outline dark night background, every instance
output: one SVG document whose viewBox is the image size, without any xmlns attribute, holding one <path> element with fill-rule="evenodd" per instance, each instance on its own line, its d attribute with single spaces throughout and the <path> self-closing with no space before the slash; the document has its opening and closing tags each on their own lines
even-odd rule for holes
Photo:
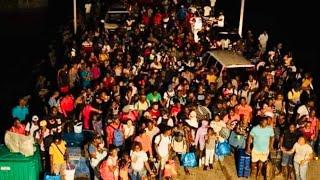
<svg viewBox="0 0 320 180">
<path fill-rule="evenodd" d="M 18 98 L 31 92 L 33 86 L 32 81 L 32 70 L 37 63 L 47 54 L 49 42 L 56 37 L 59 25 L 65 22 L 72 14 L 72 0 L 49 0 L 48 8 L 20 10 L 0 10 L 0 19 L 1 65 L 0 75 L 1 79 L 0 90 L 0 130 L 5 128 L 7 122 L 10 122 L 10 110 L 17 102 Z M 313 72 L 317 82 L 319 82 L 319 76 L 320 65 L 318 64 L 320 48 L 319 44 L 319 29 L 318 25 L 320 14 L 315 1 L 299 1 L 277 0 L 246 0 L 245 16 L 244 23 L 244 34 L 248 28 L 253 30 L 257 37 L 264 29 L 268 30 L 270 42 L 282 42 L 293 51 L 295 60 L 300 67 Z M 229 23 L 238 22 L 239 18 L 240 0 L 217 0 L 217 8 L 224 10 L 226 18 Z"/>
</svg>

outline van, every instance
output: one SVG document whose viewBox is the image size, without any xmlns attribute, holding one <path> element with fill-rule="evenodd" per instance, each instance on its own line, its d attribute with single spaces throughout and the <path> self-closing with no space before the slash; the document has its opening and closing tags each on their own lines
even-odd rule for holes
<svg viewBox="0 0 320 180">
<path fill-rule="evenodd" d="M 224 75 L 228 73 L 228 77 L 232 77 L 236 75 L 238 75 L 243 79 L 247 78 L 247 77 L 249 73 L 247 72 L 251 72 L 255 70 L 255 65 L 253 64 L 248 60 L 244 57 L 231 50 L 215 50 L 213 51 L 209 51 L 204 54 L 201 59 L 205 66 L 205 67 L 209 68 L 213 67 L 217 69 L 218 71 L 218 87 L 221 87 L 225 79 Z"/>
<path fill-rule="evenodd" d="M 112 31 L 114 31 L 124 25 L 129 16 L 129 12 L 125 4 L 123 3 L 117 2 L 119 3 L 113 3 L 108 10 L 105 17 L 104 24 L 105 29 Z"/>
</svg>

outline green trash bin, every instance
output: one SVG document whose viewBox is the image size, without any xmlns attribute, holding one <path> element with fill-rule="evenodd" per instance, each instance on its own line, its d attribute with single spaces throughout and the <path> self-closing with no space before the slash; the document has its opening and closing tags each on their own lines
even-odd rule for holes
<svg viewBox="0 0 320 180">
<path fill-rule="evenodd" d="M 33 156 L 27 157 L 26 157 L 20 153 L 13 153 L 8 150 L 4 145 L 0 145 L 0 180 L 39 180 L 39 175 L 42 170 L 41 163 L 40 151 L 38 147 Z"/>
</svg>

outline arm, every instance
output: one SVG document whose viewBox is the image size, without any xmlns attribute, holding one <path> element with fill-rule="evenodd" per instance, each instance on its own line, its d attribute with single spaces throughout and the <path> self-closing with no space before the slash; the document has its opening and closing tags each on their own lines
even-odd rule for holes
<svg viewBox="0 0 320 180">
<path fill-rule="evenodd" d="M 200 137 L 200 130 L 198 129 L 196 134 L 195 141 L 194 141 L 196 148 L 198 145 L 198 144 Z"/>
<path fill-rule="evenodd" d="M 270 151 L 274 151 L 273 145 L 274 143 L 274 136 L 273 136 L 271 137 L 270 138 L 269 145 L 269 149 Z"/>
<path fill-rule="evenodd" d="M 251 153 L 251 146 L 253 139 L 254 138 L 250 135 L 249 135 L 247 140 L 247 144 L 246 147 L 247 145 L 246 149 L 246 153 L 249 154 Z"/>
<path fill-rule="evenodd" d="M 287 150 L 283 147 L 283 143 L 284 135 L 281 135 L 279 145 L 282 152 L 285 152 Z"/>
<path fill-rule="evenodd" d="M 147 160 L 146 162 L 145 160 L 144 164 L 148 172 L 152 175 L 154 175 L 154 174 L 151 169 Z"/>
</svg>

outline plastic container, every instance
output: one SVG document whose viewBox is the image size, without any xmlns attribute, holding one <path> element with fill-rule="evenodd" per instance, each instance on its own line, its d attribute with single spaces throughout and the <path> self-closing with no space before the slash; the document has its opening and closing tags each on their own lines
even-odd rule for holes
<svg viewBox="0 0 320 180">
<path fill-rule="evenodd" d="M 74 126 L 74 133 L 82 133 L 82 122 L 80 122 L 76 124 Z"/>
<path fill-rule="evenodd" d="M 11 153 L 4 145 L 0 145 L 0 180 L 38 180 L 39 178 L 39 173 L 42 171 L 40 153 L 39 148 L 37 148 L 37 150 L 34 154 L 33 156 L 26 157 L 20 153 Z"/>
<path fill-rule="evenodd" d="M 73 164 L 69 164 L 68 163 L 67 168 L 65 172 L 66 173 L 65 180 L 74 180 L 75 175 L 75 171 L 76 169 L 74 165 Z"/>
</svg>

